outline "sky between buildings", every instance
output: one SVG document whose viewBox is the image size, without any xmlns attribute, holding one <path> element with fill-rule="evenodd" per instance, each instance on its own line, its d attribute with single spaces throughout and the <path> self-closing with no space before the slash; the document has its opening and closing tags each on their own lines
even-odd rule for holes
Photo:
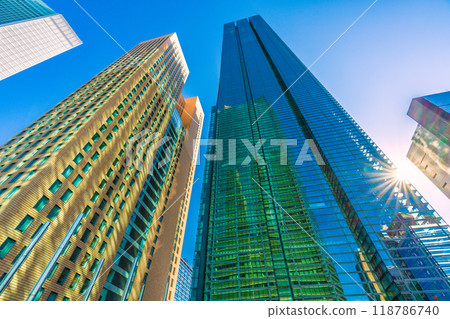
<svg viewBox="0 0 450 319">
<path fill-rule="evenodd" d="M 139 42 L 177 31 L 190 71 L 190 75 L 183 93 L 185 97 L 199 96 L 206 115 L 202 137 L 207 137 L 210 108 L 216 101 L 219 73 L 223 24 L 254 15 L 260 14 L 308 67 L 375 1 L 285 0 L 271 1 L 267 0 L 209 1 L 189 0 L 156 1 L 140 0 L 117 1 L 97 0 L 76 0 L 110 35 L 106 34 L 73 0 L 43 0 L 57 12 L 62 14 L 85 44 L 0 82 L 0 146 L 123 54 L 121 47 L 128 51 Z M 379 0 L 311 69 L 314 74 L 396 165 L 408 172 L 410 180 L 439 213 L 450 223 L 450 202 L 406 157 L 416 123 L 406 115 L 411 98 L 450 90 L 450 1 L 442 0 L 425 1 L 415 0 Z M 204 161 L 198 166 L 190 207 L 183 252 L 183 256 L 192 264 Z"/>
</svg>

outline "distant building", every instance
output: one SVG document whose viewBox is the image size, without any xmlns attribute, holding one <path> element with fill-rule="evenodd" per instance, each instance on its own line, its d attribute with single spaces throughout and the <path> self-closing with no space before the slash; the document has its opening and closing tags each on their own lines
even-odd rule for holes
<svg viewBox="0 0 450 319">
<path fill-rule="evenodd" d="M 178 273 L 177 281 L 176 285 L 174 301 L 188 301 L 190 297 L 190 292 L 192 281 L 192 269 L 189 265 L 186 259 L 182 258 L 180 262 Z"/>
<path fill-rule="evenodd" d="M 0 0 L 0 81 L 10 76 L 82 44 L 80 40 L 61 14 L 55 12 L 40 0 Z"/>
<path fill-rule="evenodd" d="M 407 157 L 450 199 L 450 113 L 450 92 L 444 92 L 413 99 L 407 114 L 416 121 L 418 125 L 412 139 L 412 144 L 408 152 Z"/>
</svg>

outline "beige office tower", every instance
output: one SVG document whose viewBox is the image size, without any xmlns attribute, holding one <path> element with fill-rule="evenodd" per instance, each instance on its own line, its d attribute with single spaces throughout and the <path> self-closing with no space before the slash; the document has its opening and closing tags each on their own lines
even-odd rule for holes
<svg viewBox="0 0 450 319">
<path fill-rule="evenodd" d="M 189 72 L 175 33 L 139 44 L 57 105 L 0 148 L 0 300 L 172 300 L 180 257 L 198 149 L 196 139 L 200 136 L 204 114 L 197 98 L 184 99 L 181 92 Z"/>
</svg>

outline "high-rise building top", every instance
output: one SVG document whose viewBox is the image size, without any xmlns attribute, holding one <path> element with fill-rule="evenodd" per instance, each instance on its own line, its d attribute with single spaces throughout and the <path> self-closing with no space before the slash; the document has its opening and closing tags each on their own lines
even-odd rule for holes
<svg viewBox="0 0 450 319">
<path fill-rule="evenodd" d="M 412 139 L 412 144 L 408 152 L 407 157 L 450 199 L 450 92 L 444 92 L 413 99 L 407 114 L 418 123 L 418 125 Z"/>
<path fill-rule="evenodd" d="M 340 105 L 259 15 L 224 25 L 221 71 L 217 104 L 212 110 L 209 138 L 223 140 L 224 160 L 206 162 L 194 262 L 192 300 L 450 300 L 450 286 L 448 277 L 450 237 L 448 226 L 411 184 L 396 178 L 392 163 L 348 113 Z M 210 145 L 207 152 L 214 154 L 219 146 Z"/>
<path fill-rule="evenodd" d="M 198 98 L 183 99 L 181 92 L 188 75 L 188 70 L 176 33 L 142 42 L 55 106 L 0 148 L 0 300 L 162 300 L 173 300 L 174 280 L 179 263 L 198 147 L 193 141 L 199 136 L 202 128 L 203 114 Z M 182 119 L 187 111 L 193 117 L 190 122 Z M 159 282 L 152 277 L 165 278 Z"/>
<path fill-rule="evenodd" d="M 187 301 L 190 299 L 190 295 L 192 280 L 192 269 L 189 265 L 186 259 L 182 258 L 180 264 L 177 279 L 174 301 Z"/>
<path fill-rule="evenodd" d="M 40 0 L 0 0 L 0 81 L 12 75 L 55 56 L 81 44 L 81 41 L 61 14 L 55 12 Z"/>
<path fill-rule="evenodd" d="M 53 10 L 46 5 L 43 1 L 39 0 L 0 0 L 0 11 L 3 13 L 0 17 L 0 25 L 8 23 L 17 22 L 34 18 L 56 14 Z"/>
</svg>

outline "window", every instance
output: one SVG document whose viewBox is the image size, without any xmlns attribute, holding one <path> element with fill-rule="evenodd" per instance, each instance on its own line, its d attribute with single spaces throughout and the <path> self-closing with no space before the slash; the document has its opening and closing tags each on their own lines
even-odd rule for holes
<svg viewBox="0 0 450 319">
<path fill-rule="evenodd" d="M 68 242 L 66 246 L 63 251 L 62 250 L 61 256 L 64 256 L 70 247 L 71 246 L 71 242 Z"/>
<path fill-rule="evenodd" d="M 4 199 L 8 199 L 12 197 L 20 188 L 20 186 L 17 186 L 13 188 L 4 198 Z"/>
<path fill-rule="evenodd" d="M 73 162 L 74 160 L 75 164 L 79 164 L 83 158 L 83 156 L 80 152 L 74 159 Z"/>
<path fill-rule="evenodd" d="M 19 172 L 13 179 L 10 179 L 12 180 L 8 182 L 11 184 L 17 181 L 23 174 L 23 172 Z"/>
<path fill-rule="evenodd" d="M 92 147 L 92 145 L 88 142 L 83 148 L 83 149 L 87 154 L 89 151 Z"/>
<path fill-rule="evenodd" d="M 83 212 L 85 218 L 88 216 L 91 211 L 91 207 L 90 206 L 86 206 L 86 207 Z"/>
<path fill-rule="evenodd" d="M 80 249 L 77 245 L 74 250 L 70 258 L 69 259 L 70 261 L 75 262 L 77 259 L 81 251 L 81 247 Z"/>
<path fill-rule="evenodd" d="M 90 222 L 92 225 L 95 225 L 99 218 L 99 215 L 96 213 L 95 213 Z"/>
<path fill-rule="evenodd" d="M 80 265 L 83 269 L 87 264 L 91 257 L 92 256 L 88 253 L 86 253 Z"/>
<path fill-rule="evenodd" d="M 110 216 L 113 211 L 113 207 L 111 205 L 108 209 L 107 214 L 108 218 Z"/>
<path fill-rule="evenodd" d="M 36 204 L 33 208 L 39 212 L 43 211 L 42 210 L 48 202 L 50 200 L 47 197 L 43 196 Z"/>
<path fill-rule="evenodd" d="M 33 300 L 34 301 L 38 301 L 42 295 L 44 291 L 44 288 L 41 288 L 36 295 Z"/>
<path fill-rule="evenodd" d="M 69 289 L 74 290 L 76 287 L 78 283 L 81 276 L 79 275 L 81 274 L 76 273 L 75 274 L 69 286 Z"/>
<path fill-rule="evenodd" d="M 53 221 L 57 216 L 61 210 L 61 208 L 57 205 L 55 205 L 47 216 L 47 218 Z"/>
<path fill-rule="evenodd" d="M 97 269 L 99 262 L 99 260 L 97 259 L 95 259 L 92 265 L 89 270 L 89 271 L 93 273 Z"/>
<path fill-rule="evenodd" d="M 28 181 L 31 177 L 36 172 L 34 169 L 32 172 L 31 170 L 28 174 L 28 175 L 25 176 L 22 181 Z"/>
<path fill-rule="evenodd" d="M 104 228 L 105 229 L 107 222 L 104 220 L 103 220 L 100 225 L 99 228 L 100 232 L 103 232 Z"/>
<path fill-rule="evenodd" d="M 94 162 L 99 158 L 99 153 L 97 152 L 96 151 L 92 157 L 91 157 Z"/>
<path fill-rule="evenodd" d="M 62 201 L 66 203 L 67 203 L 67 202 L 73 194 L 73 191 L 72 191 L 70 189 L 66 190 L 66 191 L 61 198 Z"/>
<path fill-rule="evenodd" d="M 65 267 L 62 272 L 58 280 L 57 279 L 57 284 L 62 285 L 63 285 L 67 278 L 70 272 L 70 269 L 66 267 Z"/>
<path fill-rule="evenodd" d="M 99 138 L 100 137 L 98 133 L 96 133 L 92 136 L 92 139 L 95 143 Z"/>
<path fill-rule="evenodd" d="M 104 198 L 99 206 L 99 209 L 102 210 L 104 209 L 107 203 L 105 199 Z"/>
<path fill-rule="evenodd" d="M 91 248 L 95 248 L 99 240 L 99 237 L 97 236 L 95 236 L 90 245 Z"/>
<path fill-rule="evenodd" d="M 8 175 L 7 175 L 0 180 L 0 185 L 6 182 L 12 175 L 12 174 Z"/>
<path fill-rule="evenodd" d="M 155 249 L 155 247 L 152 247 L 151 250 L 150 255 L 153 256 Z"/>
<path fill-rule="evenodd" d="M 57 269 L 59 265 L 57 262 L 53 267 L 48 276 L 47 279 L 50 280 L 53 276 Z"/>
<path fill-rule="evenodd" d="M 100 146 L 100 150 L 103 151 L 105 151 L 103 150 L 107 147 L 106 143 L 103 142 Z"/>
<path fill-rule="evenodd" d="M 89 163 L 88 163 L 83 167 L 83 171 L 84 173 L 88 173 L 89 171 L 92 167 L 93 166 Z"/>
<path fill-rule="evenodd" d="M 114 229 L 112 226 L 110 226 L 106 234 L 107 237 L 110 238 Z"/>
<path fill-rule="evenodd" d="M 3 259 L 8 253 L 14 245 L 16 242 L 16 241 L 10 238 L 7 238 L 2 244 L 0 247 L 0 259 Z"/>
<path fill-rule="evenodd" d="M 48 297 L 47 300 L 48 301 L 55 301 L 57 297 L 57 293 L 55 292 L 51 292 Z"/>
<path fill-rule="evenodd" d="M 34 218 L 29 215 L 26 215 L 19 224 L 16 228 L 19 232 L 24 233 L 31 224 L 33 222 Z"/>
<path fill-rule="evenodd" d="M 86 278 L 81 289 L 80 290 L 80 294 L 83 295 L 86 291 L 89 286 L 90 280 L 91 279 Z"/>
<path fill-rule="evenodd" d="M 70 298 L 69 298 L 65 296 L 66 297 L 63 297 L 62 301 L 70 301 Z"/>
<path fill-rule="evenodd" d="M 78 175 L 73 182 L 73 185 L 76 187 L 78 187 L 83 180 L 82 176 L 80 175 Z"/>
<path fill-rule="evenodd" d="M 99 193 L 97 192 L 95 192 L 91 199 L 92 202 L 95 203 L 99 197 Z"/>
<path fill-rule="evenodd" d="M 120 217 L 120 213 L 116 213 L 114 217 L 113 222 L 117 222 L 118 221 Z"/>
<path fill-rule="evenodd" d="M 86 242 L 89 237 L 91 233 L 92 232 L 88 229 L 86 229 L 81 238 L 81 241 L 85 243 L 86 243 Z"/>
<path fill-rule="evenodd" d="M 61 187 L 62 183 L 61 181 L 57 179 L 52 185 L 49 189 L 52 193 L 56 193 L 57 190 Z"/>
<path fill-rule="evenodd" d="M 63 171 L 62 175 L 66 178 L 68 178 L 73 171 L 74 170 L 70 165 Z"/>
<path fill-rule="evenodd" d="M 107 183 L 105 179 L 103 179 L 99 186 L 100 189 L 104 189 L 104 188 Z"/>
<path fill-rule="evenodd" d="M 104 241 L 101 246 L 99 250 L 99 253 L 102 254 L 103 254 L 104 250 L 105 251 L 107 245 L 108 244 Z"/>
<path fill-rule="evenodd" d="M 40 166 L 46 163 L 46 162 L 50 157 L 51 156 L 47 156 L 45 157 L 41 160 L 42 161 L 38 163 L 38 166 Z"/>
</svg>

